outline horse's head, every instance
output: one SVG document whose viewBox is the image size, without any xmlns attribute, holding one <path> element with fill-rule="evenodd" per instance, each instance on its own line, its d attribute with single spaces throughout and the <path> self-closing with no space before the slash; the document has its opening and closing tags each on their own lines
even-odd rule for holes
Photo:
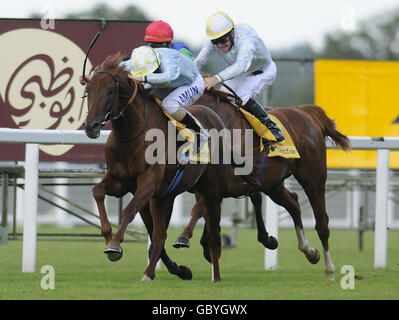
<svg viewBox="0 0 399 320">
<path fill-rule="evenodd" d="M 100 67 L 96 69 L 92 77 L 86 85 L 86 94 L 88 98 L 88 112 L 84 126 L 87 137 L 94 139 L 98 137 L 102 128 L 107 124 L 109 120 L 116 120 L 121 116 L 125 106 L 127 106 L 131 84 L 128 82 L 127 73 L 123 67 L 119 65 L 123 57 L 120 53 L 108 57 Z"/>
</svg>

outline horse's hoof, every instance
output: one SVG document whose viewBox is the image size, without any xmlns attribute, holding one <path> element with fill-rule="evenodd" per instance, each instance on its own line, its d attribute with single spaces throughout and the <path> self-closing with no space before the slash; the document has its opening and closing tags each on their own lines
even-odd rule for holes
<svg viewBox="0 0 399 320">
<path fill-rule="evenodd" d="M 144 275 L 141 280 L 141 282 L 151 282 L 152 280 L 150 277 L 145 274 Z"/>
<path fill-rule="evenodd" d="M 107 254 L 108 259 L 113 262 L 115 262 L 121 259 L 123 255 L 123 249 L 119 246 L 111 246 L 113 247 L 108 246 L 104 249 L 104 253 Z"/>
<path fill-rule="evenodd" d="M 264 245 L 267 249 L 274 250 L 278 247 L 278 241 L 275 237 L 271 236 L 269 236 L 265 242 Z"/>
<path fill-rule="evenodd" d="M 192 280 L 193 275 L 191 270 L 187 267 L 182 265 L 180 267 L 179 265 L 176 275 L 183 280 Z"/>
<path fill-rule="evenodd" d="M 320 253 L 318 249 L 316 248 L 314 248 L 311 252 L 311 253 L 306 254 L 306 256 L 309 262 L 313 264 L 317 264 L 319 262 L 320 258 Z"/>
<path fill-rule="evenodd" d="M 334 271 L 325 271 L 326 277 L 328 282 L 329 281 L 333 281 L 335 280 L 334 277 Z"/>
<path fill-rule="evenodd" d="M 174 248 L 188 248 L 190 247 L 190 243 L 189 239 L 188 239 L 184 237 L 178 237 L 175 241 L 173 245 Z"/>
</svg>

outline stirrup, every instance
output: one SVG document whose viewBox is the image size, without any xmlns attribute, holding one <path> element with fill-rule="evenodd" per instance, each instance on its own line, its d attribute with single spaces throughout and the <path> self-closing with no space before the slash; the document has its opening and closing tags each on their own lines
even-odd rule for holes
<svg viewBox="0 0 399 320">
<path fill-rule="evenodd" d="M 285 139 L 284 135 L 281 133 L 281 134 L 276 136 L 273 132 L 272 133 L 275 138 L 277 143 L 284 141 Z"/>
</svg>

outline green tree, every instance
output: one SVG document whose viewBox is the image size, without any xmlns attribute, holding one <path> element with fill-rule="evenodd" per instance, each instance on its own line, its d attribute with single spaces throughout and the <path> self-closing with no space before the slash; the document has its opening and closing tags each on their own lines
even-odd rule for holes
<svg viewBox="0 0 399 320">
<path fill-rule="evenodd" d="M 361 59 L 384 60 L 399 60 L 399 8 L 371 17 L 360 22 L 356 31 L 352 32 L 347 32 L 339 31 L 325 35 L 325 46 L 317 55 L 316 57 L 338 59 Z"/>
<path fill-rule="evenodd" d="M 96 5 L 92 8 L 85 11 L 75 12 L 66 13 L 62 18 L 67 19 L 99 19 L 103 18 L 107 20 L 121 20 L 144 21 L 150 21 L 151 19 L 140 9 L 134 5 L 129 5 L 119 11 L 109 6 L 105 3 L 101 3 Z M 41 18 L 43 14 L 39 13 L 33 13 L 29 16 L 32 18 Z"/>
</svg>

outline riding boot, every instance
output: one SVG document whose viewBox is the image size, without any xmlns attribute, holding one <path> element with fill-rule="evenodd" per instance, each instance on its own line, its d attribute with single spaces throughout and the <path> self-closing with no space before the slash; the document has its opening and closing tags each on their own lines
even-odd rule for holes
<svg viewBox="0 0 399 320">
<path fill-rule="evenodd" d="M 180 122 L 185 125 L 188 129 L 193 130 L 196 134 L 196 150 L 194 150 L 193 154 L 196 155 L 199 153 L 202 147 L 207 141 L 209 139 L 209 135 L 202 129 L 198 123 L 198 122 L 191 113 L 187 111 L 185 116 L 184 117 Z"/>
<path fill-rule="evenodd" d="M 249 112 L 253 115 L 260 120 L 260 122 L 266 126 L 268 128 L 275 138 L 277 142 L 282 142 L 285 138 L 283 134 L 274 121 L 273 122 L 267 113 L 261 105 L 251 98 L 250 98 L 247 103 L 243 106 L 243 109 Z"/>
</svg>

